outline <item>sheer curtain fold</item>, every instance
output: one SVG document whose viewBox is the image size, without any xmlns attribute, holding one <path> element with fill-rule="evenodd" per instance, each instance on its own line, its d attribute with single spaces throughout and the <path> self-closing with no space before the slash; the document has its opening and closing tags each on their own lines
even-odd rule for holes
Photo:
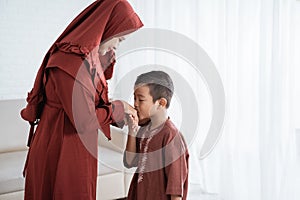
<svg viewBox="0 0 300 200">
<path fill-rule="evenodd" d="M 158 28 L 166 28 L 183 34 L 195 41 L 204 48 L 215 64 L 223 81 L 226 97 L 226 118 L 222 136 L 214 150 L 205 160 L 198 160 L 199 147 L 191 146 L 191 170 L 190 183 L 200 185 L 202 193 L 218 193 L 219 199 L 228 200 L 295 200 L 300 198 L 299 187 L 300 178 L 299 167 L 299 157 L 296 152 L 295 129 L 300 127 L 299 103 L 300 99 L 300 81 L 298 81 L 300 73 L 300 63 L 299 59 L 300 51 L 300 1 L 294 0 L 256 0 L 252 1 L 242 0 L 207 0 L 167 1 L 154 0 L 142 3 L 138 0 L 130 0 L 144 21 L 145 27 Z M 186 73 L 185 69 L 179 69 L 179 72 Z"/>
</svg>

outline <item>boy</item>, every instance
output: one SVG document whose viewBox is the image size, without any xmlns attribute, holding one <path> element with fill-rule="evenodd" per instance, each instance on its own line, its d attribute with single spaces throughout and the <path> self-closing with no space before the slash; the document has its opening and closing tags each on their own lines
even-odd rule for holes
<svg viewBox="0 0 300 200">
<path fill-rule="evenodd" d="M 127 168 L 138 167 L 133 177 L 128 194 L 128 200 L 186 200 L 187 196 L 188 182 L 188 160 L 189 156 L 186 144 L 182 135 L 168 117 L 167 112 L 173 94 L 174 88 L 173 83 L 169 75 L 161 71 L 153 71 L 139 75 L 135 83 L 134 90 L 134 105 L 138 115 L 138 122 L 132 117 L 128 115 L 128 135 L 126 149 L 124 153 L 124 164 Z M 137 131 L 138 125 L 142 127 Z"/>
</svg>

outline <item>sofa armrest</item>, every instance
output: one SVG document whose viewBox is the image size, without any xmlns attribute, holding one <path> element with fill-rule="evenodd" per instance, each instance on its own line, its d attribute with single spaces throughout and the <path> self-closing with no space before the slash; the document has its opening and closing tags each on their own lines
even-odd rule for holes
<svg viewBox="0 0 300 200">
<path fill-rule="evenodd" d="M 29 123 L 21 118 L 20 113 L 21 109 L 25 107 L 26 103 L 25 99 L 16 99 L 14 100 L 0 100 L 0 111 L 1 109 L 0 118 L 1 123 L 0 132 L 0 153 L 8 152 L 13 151 L 17 151 L 28 150 L 26 145 L 28 136 L 29 128 Z"/>
<path fill-rule="evenodd" d="M 122 153 L 124 152 L 126 145 L 126 141 L 127 135 L 124 130 L 114 127 L 111 126 L 111 140 L 108 140 L 100 130 L 98 133 L 98 143 L 99 145 L 116 151 Z"/>
</svg>

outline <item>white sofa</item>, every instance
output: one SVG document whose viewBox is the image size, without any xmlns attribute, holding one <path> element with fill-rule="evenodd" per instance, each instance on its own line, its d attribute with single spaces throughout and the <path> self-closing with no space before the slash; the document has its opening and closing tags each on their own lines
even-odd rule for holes
<svg viewBox="0 0 300 200">
<path fill-rule="evenodd" d="M 28 123 L 21 119 L 19 112 L 25 105 L 25 100 L 21 99 L 22 100 L 4 100 L 0 101 L 0 123 L 1 121 L 0 132 L 0 200 L 19 200 L 23 199 L 24 191 L 24 179 L 22 176 L 22 172 L 27 152 L 27 148 L 26 145 L 29 127 Z M 97 200 L 103 200 L 123 198 L 126 196 L 132 175 L 132 173 L 125 173 L 122 161 L 122 155 L 125 145 L 126 136 L 121 129 L 112 128 L 112 140 L 108 142 L 102 134 L 99 134 L 99 152 L 98 173 L 97 196 Z"/>
</svg>

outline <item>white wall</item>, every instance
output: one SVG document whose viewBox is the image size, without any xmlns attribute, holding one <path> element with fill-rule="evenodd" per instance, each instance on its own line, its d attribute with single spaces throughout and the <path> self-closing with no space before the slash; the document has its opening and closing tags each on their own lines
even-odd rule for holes
<svg viewBox="0 0 300 200">
<path fill-rule="evenodd" d="M 79 13 L 88 5 L 94 1 L 90 0 L 34 0 L 0 0 L 0 85 L 0 100 L 7 99 L 25 98 L 27 96 L 27 92 L 32 88 L 35 75 L 41 63 L 44 56 L 48 49 L 64 29 L 72 20 Z"/>
</svg>

